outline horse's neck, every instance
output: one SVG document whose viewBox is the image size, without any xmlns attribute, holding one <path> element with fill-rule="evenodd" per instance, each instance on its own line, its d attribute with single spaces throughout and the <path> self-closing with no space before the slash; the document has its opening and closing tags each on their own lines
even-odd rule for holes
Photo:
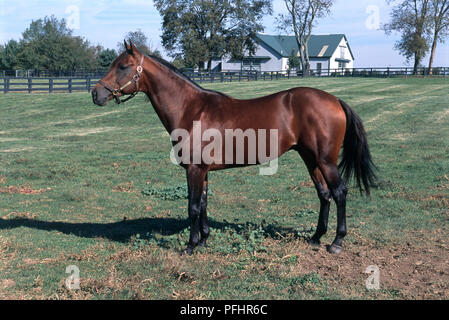
<svg viewBox="0 0 449 320">
<path fill-rule="evenodd" d="M 187 109 L 193 107 L 192 101 L 201 94 L 201 90 L 197 88 L 192 84 L 177 74 L 173 71 L 149 58 L 147 63 L 151 65 L 145 73 L 147 77 L 145 92 L 149 98 L 162 123 L 169 133 L 176 129 L 184 119 Z M 189 113 L 195 112 L 189 109 Z"/>
</svg>

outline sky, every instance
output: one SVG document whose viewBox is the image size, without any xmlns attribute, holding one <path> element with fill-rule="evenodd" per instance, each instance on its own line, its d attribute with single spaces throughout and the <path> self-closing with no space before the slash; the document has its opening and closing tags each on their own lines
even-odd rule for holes
<svg viewBox="0 0 449 320">
<path fill-rule="evenodd" d="M 167 58 L 160 41 L 162 19 L 151 0 L 14 0 L 0 0 L 0 44 L 12 39 L 19 40 L 24 30 L 30 25 L 31 21 L 47 16 L 54 15 L 58 18 L 65 18 L 75 34 L 87 38 L 93 45 L 100 44 L 107 48 L 117 49 L 117 43 L 122 41 L 127 32 L 141 29 L 148 37 L 152 43 L 153 48 L 159 49 Z M 320 20 L 314 30 L 313 34 L 323 34 L 342 33 L 346 35 L 355 57 L 354 67 L 362 67 L 407 66 L 413 63 L 406 63 L 404 58 L 394 49 L 394 43 L 400 36 L 396 34 L 387 37 L 383 31 L 379 29 L 381 25 L 388 22 L 391 8 L 385 0 L 336 0 L 330 16 Z M 276 24 L 276 16 L 281 13 L 285 13 L 285 5 L 283 0 L 273 0 L 273 15 L 265 17 L 263 21 L 266 34 L 279 34 Z M 449 66 L 449 40 L 445 44 L 438 43 L 434 66 Z M 422 62 L 427 65 L 428 57 Z"/>
</svg>

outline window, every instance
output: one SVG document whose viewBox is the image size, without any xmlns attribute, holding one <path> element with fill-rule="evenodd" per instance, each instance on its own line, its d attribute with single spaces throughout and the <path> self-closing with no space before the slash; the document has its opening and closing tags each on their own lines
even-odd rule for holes
<svg viewBox="0 0 449 320">
<path fill-rule="evenodd" d="M 346 68 L 346 63 L 340 61 L 338 64 L 338 68 Z"/>
<path fill-rule="evenodd" d="M 324 45 L 318 55 L 318 57 L 322 57 L 326 52 L 329 46 L 328 45 Z"/>
<path fill-rule="evenodd" d="M 244 60 L 243 65 L 247 67 L 249 66 L 260 67 L 261 63 L 258 61 L 245 61 Z"/>
<path fill-rule="evenodd" d="M 340 46 L 340 58 L 344 59 L 345 57 L 345 51 L 346 47 L 344 46 Z"/>
<path fill-rule="evenodd" d="M 253 71 L 253 70 L 257 71 L 261 71 L 261 62 L 258 60 L 256 60 L 246 59 L 242 61 L 242 70 L 248 70 Z"/>
</svg>

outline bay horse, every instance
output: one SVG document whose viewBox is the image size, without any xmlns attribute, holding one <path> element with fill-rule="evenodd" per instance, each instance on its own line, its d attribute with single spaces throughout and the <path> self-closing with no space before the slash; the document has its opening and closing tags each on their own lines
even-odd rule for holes
<svg viewBox="0 0 449 320">
<path fill-rule="evenodd" d="M 247 100 L 239 100 L 219 92 L 203 89 L 166 61 L 154 56 L 145 56 L 131 43 L 124 41 L 125 50 L 113 63 L 107 74 L 95 86 L 92 91 L 93 102 L 97 105 L 104 106 L 113 98 L 119 105 L 123 96 L 130 95 L 125 101 L 142 92 L 147 95 L 166 130 L 170 133 L 177 129 L 182 129 L 192 135 L 194 121 L 201 121 L 202 131 L 212 128 L 222 133 L 227 129 L 276 129 L 278 133 L 278 148 L 275 159 L 290 150 L 296 151 L 304 161 L 317 191 L 320 202 L 320 209 L 318 223 L 315 234 L 307 241 L 313 245 L 320 245 L 320 239 L 327 232 L 328 220 L 331 198 L 335 201 L 337 208 L 337 228 L 335 240 L 326 248 L 330 253 L 339 254 L 342 250 L 342 241 L 347 233 L 346 218 L 346 197 L 348 190 L 344 184 L 354 176 L 360 192 L 368 195 L 376 180 L 375 169 L 369 149 L 365 131 L 360 118 L 345 102 L 328 93 L 317 89 L 301 87 L 287 90 L 259 98 Z M 245 157 L 243 163 L 227 163 L 223 161 L 193 163 L 185 161 L 179 164 L 186 169 L 188 188 L 188 215 L 190 223 L 190 237 L 185 253 L 192 254 L 195 247 L 199 245 L 205 246 L 210 233 L 206 209 L 207 205 L 208 172 L 218 170 L 254 164 Z M 340 152 L 343 148 L 341 163 L 337 164 Z M 205 141 L 199 141 L 200 147 L 205 148 Z M 245 148 L 249 147 L 249 142 L 245 140 Z M 194 156 L 192 150 L 189 159 Z"/>
</svg>

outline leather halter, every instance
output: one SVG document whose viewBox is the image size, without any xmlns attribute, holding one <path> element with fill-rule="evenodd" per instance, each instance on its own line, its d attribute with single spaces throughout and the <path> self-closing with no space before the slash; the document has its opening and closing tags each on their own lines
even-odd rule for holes
<svg viewBox="0 0 449 320">
<path fill-rule="evenodd" d="M 117 89 L 114 89 L 110 86 L 101 80 L 98 83 L 111 93 L 117 104 L 125 103 L 126 102 L 133 98 L 138 94 L 139 90 L 139 82 L 143 69 L 142 64 L 143 66 L 144 55 L 142 54 L 141 60 L 139 65 L 137 68 L 136 73 L 130 81 L 129 81 L 124 85 Z M 124 89 L 128 87 L 133 84 L 137 85 L 136 86 L 136 91 L 123 100 L 120 99 L 120 97 L 125 95 L 123 92 Z"/>
</svg>

